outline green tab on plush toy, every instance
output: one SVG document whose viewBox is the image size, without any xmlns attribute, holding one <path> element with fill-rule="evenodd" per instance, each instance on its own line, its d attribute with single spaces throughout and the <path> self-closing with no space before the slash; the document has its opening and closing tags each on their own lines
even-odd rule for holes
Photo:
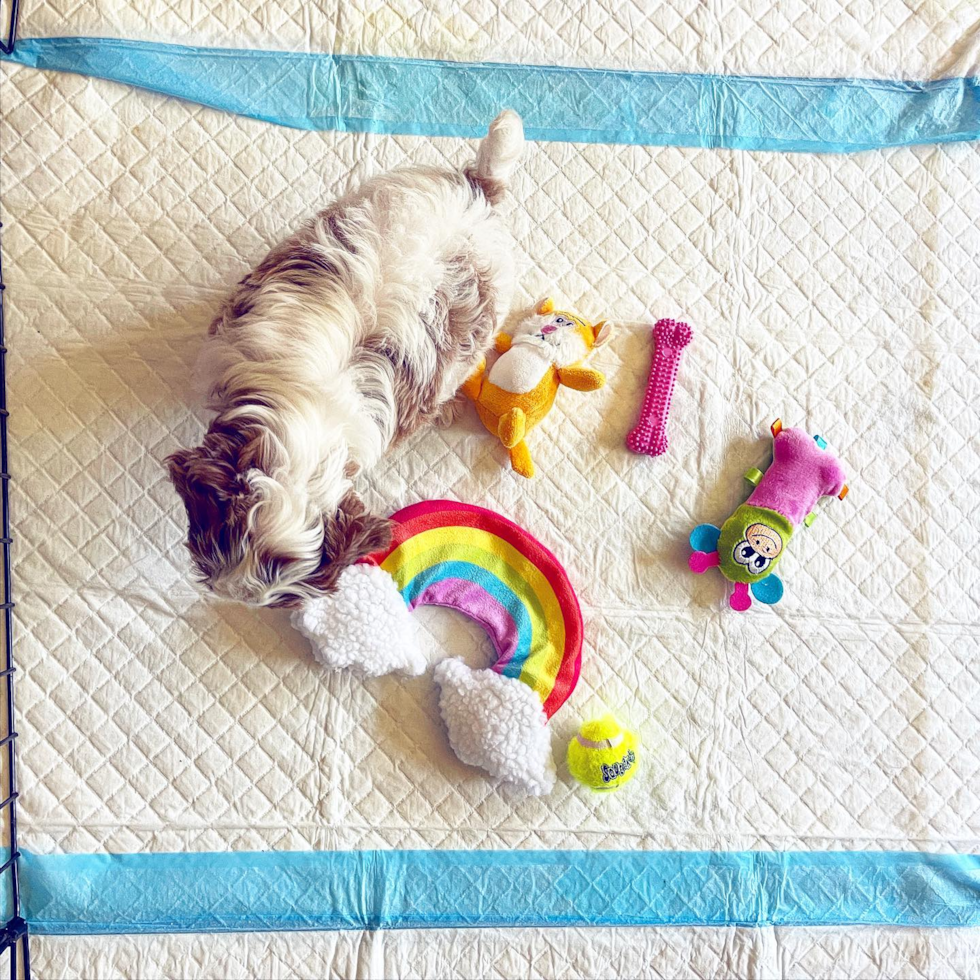
<svg viewBox="0 0 980 980">
<path fill-rule="evenodd" d="M 533 477 L 535 470 L 525 439 L 526 434 L 548 414 L 561 385 L 581 391 L 593 391 L 603 386 L 605 377 L 582 363 L 595 348 L 608 341 L 611 327 L 602 321 L 594 325 L 575 313 L 557 309 L 550 297 L 538 304 L 533 315 L 523 320 L 512 335 L 499 334 L 496 345 L 500 355 L 487 372 L 485 362 L 466 382 L 461 389 L 475 404 L 480 419 L 508 450 L 513 470 L 524 477 Z"/>
</svg>

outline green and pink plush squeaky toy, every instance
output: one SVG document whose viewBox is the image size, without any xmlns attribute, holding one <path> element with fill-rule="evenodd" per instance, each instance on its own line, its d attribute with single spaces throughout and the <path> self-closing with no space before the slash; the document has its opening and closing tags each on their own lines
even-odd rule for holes
<svg viewBox="0 0 980 980">
<path fill-rule="evenodd" d="M 783 428 L 778 418 L 771 427 L 773 438 L 773 462 L 765 473 L 753 468 L 746 473 L 746 479 L 755 486 L 751 494 L 719 528 L 709 524 L 698 525 L 691 533 L 690 542 L 693 552 L 689 560 L 691 570 L 699 574 L 715 566 L 735 587 L 728 604 L 736 611 L 746 611 L 751 605 L 751 596 L 766 604 L 775 604 L 783 595 L 783 583 L 774 570 L 798 524 L 809 526 L 814 517 L 813 508 L 821 496 L 836 496 L 842 500 L 848 491 L 843 468 L 838 459 L 828 451 L 826 441 L 819 435 L 811 437 L 803 429 Z"/>
</svg>

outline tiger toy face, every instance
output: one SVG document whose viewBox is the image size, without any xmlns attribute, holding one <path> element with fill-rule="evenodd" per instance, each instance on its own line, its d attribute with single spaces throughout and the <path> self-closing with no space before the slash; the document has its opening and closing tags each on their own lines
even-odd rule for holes
<svg viewBox="0 0 980 980">
<path fill-rule="evenodd" d="M 532 346 L 547 354 L 548 359 L 558 367 L 567 367 L 582 361 L 596 347 L 606 343 L 612 330 L 603 320 L 594 325 L 574 312 L 555 309 L 553 301 L 548 299 L 539 303 L 534 313 L 523 321 L 512 334 L 513 345 Z"/>
</svg>

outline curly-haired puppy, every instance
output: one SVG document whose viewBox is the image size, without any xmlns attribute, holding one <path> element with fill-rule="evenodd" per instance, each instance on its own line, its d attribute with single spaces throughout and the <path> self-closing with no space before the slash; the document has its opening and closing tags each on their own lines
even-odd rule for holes
<svg viewBox="0 0 980 980">
<path fill-rule="evenodd" d="M 459 173 L 424 167 L 379 176 L 319 213 L 302 230 L 274 248 L 226 300 L 210 328 L 203 361 L 214 417 L 200 447 L 175 452 L 168 460 L 170 476 L 184 502 L 189 523 L 188 546 L 201 580 L 217 594 L 265 606 L 292 606 L 333 588 L 342 569 L 387 542 L 388 522 L 368 513 L 352 489 L 352 476 L 375 463 L 398 438 L 446 414 L 458 388 L 479 363 L 508 311 L 513 283 L 510 236 L 494 209 L 524 148 L 520 117 L 507 110 L 496 119 L 479 147 L 476 161 Z"/>
</svg>

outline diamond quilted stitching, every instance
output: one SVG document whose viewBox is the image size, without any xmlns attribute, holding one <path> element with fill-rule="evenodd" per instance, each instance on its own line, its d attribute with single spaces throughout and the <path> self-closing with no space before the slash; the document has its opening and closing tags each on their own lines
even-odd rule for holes
<svg viewBox="0 0 980 980">
<path fill-rule="evenodd" d="M 116 937 L 112 943 L 89 937 L 35 937 L 31 953 L 39 973 L 69 979 L 91 976 L 95 963 L 99 974 L 130 978 L 197 977 L 252 974 L 288 978 L 314 975 L 407 977 L 414 976 L 563 978 L 610 975 L 679 980 L 732 977 L 765 979 L 836 976 L 850 978 L 970 978 L 980 951 L 980 930 L 934 930 L 927 936 L 905 929 L 860 929 L 844 933 L 825 929 L 700 929 L 408 930 L 378 935 L 351 932 L 161 937 Z"/>
<path fill-rule="evenodd" d="M 558 755 L 580 718 L 608 704 L 643 732 L 647 760 L 634 792 L 597 803 L 563 781 L 546 803 L 498 791 L 452 756 L 439 723 L 432 679 L 369 681 L 324 676 L 279 616 L 204 604 L 189 583 L 179 508 L 159 465 L 166 452 L 199 436 L 204 419 L 185 408 L 198 340 L 224 288 L 314 205 L 368 174 L 410 161 L 459 164 L 470 150 L 458 141 L 291 132 L 65 75 L 39 86 L 37 73 L 3 65 L 5 252 L 12 344 L 21 649 L 25 832 L 33 849 L 417 846 L 827 846 L 905 846 L 977 839 L 977 696 L 975 527 L 961 518 L 976 511 L 979 156 L 975 147 L 917 148 L 851 158 L 541 144 L 532 148 L 508 208 L 525 264 L 521 298 L 529 302 L 557 287 L 587 313 L 617 317 L 618 339 L 600 358 L 611 384 L 592 396 L 568 392 L 533 437 L 541 475 L 532 487 L 517 482 L 475 419 L 409 440 L 375 475 L 367 493 L 381 510 L 431 495 L 478 500 L 513 516 L 560 554 L 578 587 L 589 622 L 583 681 L 552 732 Z M 822 426 L 847 461 L 854 491 L 845 503 L 830 502 L 786 559 L 787 601 L 741 621 L 724 615 L 720 582 L 686 575 L 686 533 L 695 522 L 722 519 L 741 498 L 740 472 L 765 458 L 764 427 L 775 416 Z M 621 449 L 649 364 L 648 320 L 681 311 L 699 331 L 679 378 L 667 458 L 631 458 Z M 455 652 L 478 664 L 490 654 L 475 632 L 440 614 L 424 621 L 433 658 Z"/>
<path fill-rule="evenodd" d="M 838 0 L 741 0 L 723 4 L 681 0 L 668 5 L 653 5 L 634 0 L 614 6 L 603 0 L 551 0 L 547 5 L 533 0 L 469 0 L 461 5 L 440 0 L 360 0 L 355 4 L 324 1 L 314 5 L 292 0 L 270 5 L 238 0 L 215 0 L 198 8 L 173 0 L 136 4 L 123 0 L 83 3 L 76 0 L 39 0 L 23 6 L 22 36 L 104 36 L 219 46 L 331 51 L 356 54 L 554 64 L 666 71 L 818 76 L 926 78 L 975 75 L 980 54 L 969 42 L 977 18 L 972 0 L 952 0 L 944 4 L 911 4 L 905 0 L 882 0 L 874 5 Z"/>
</svg>

